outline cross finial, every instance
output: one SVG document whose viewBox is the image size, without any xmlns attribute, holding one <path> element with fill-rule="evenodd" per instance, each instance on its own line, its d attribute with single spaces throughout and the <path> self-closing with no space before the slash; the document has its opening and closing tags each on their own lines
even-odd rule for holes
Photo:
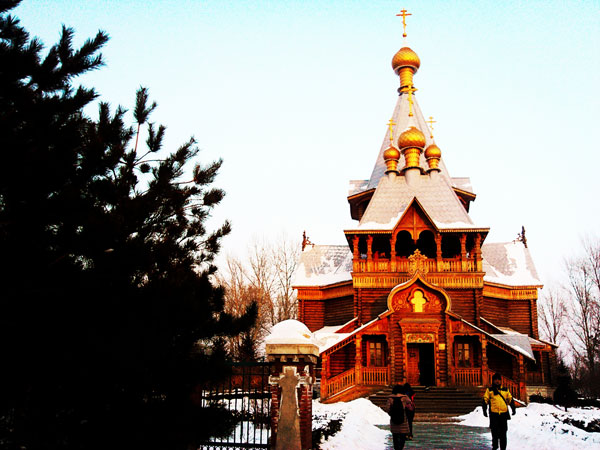
<svg viewBox="0 0 600 450">
<path fill-rule="evenodd" d="M 408 91 L 409 112 L 409 117 L 413 117 L 413 93 L 417 91 L 417 89 L 412 85 L 410 85 L 406 90 L 407 93 Z"/>
<path fill-rule="evenodd" d="M 425 121 L 429 124 L 430 134 L 430 138 L 433 138 L 433 124 L 438 122 L 432 119 L 434 118 L 431 116 L 429 116 L 429 120 Z"/>
<path fill-rule="evenodd" d="M 406 9 L 402 9 L 400 14 L 396 14 L 396 16 L 400 16 L 402 17 L 403 25 L 403 37 L 405 38 L 407 37 L 406 30 L 406 17 L 411 15 L 413 14 L 408 13 Z"/>
<path fill-rule="evenodd" d="M 393 128 L 396 124 L 393 120 L 391 117 L 388 123 L 389 133 L 389 137 L 391 144 L 393 141 Z"/>
</svg>

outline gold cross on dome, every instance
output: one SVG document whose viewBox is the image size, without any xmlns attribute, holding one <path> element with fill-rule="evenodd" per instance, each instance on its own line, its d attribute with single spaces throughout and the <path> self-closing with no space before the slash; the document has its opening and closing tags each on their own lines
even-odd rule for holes
<svg viewBox="0 0 600 450">
<path fill-rule="evenodd" d="M 405 38 L 407 37 L 406 30 L 406 20 L 405 22 L 406 17 L 411 15 L 413 15 L 409 13 L 408 14 L 406 9 L 402 9 L 400 14 L 396 14 L 396 16 L 400 16 L 402 17 L 403 25 L 403 37 Z"/>
<path fill-rule="evenodd" d="M 434 118 L 431 116 L 429 116 L 429 120 L 425 121 L 429 124 L 430 134 L 430 138 L 433 138 L 433 124 L 438 122 L 432 119 Z"/>
<path fill-rule="evenodd" d="M 393 120 L 392 118 L 388 121 L 389 135 L 390 142 L 393 142 L 393 128 L 396 124 Z"/>
<path fill-rule="evenodd" d="M 409 112 L 409 117 L 413 117 L 413 93 L 417 91 L 417 89 L 412 85 L 410 85 L 406 90 L 407 93 L 408 91 Z"/>
</svg>

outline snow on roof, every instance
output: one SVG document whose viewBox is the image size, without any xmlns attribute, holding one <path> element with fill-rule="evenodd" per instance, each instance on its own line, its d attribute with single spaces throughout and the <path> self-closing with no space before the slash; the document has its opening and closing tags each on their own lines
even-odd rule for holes
<svg viewBox="0 0 600 450">
<path fill-rule="evenodd" d="M 537 286 L 542 284 L 536 270 L 528 248 L 520 241 L 515 241 L 504 243 L 487 243 L 482 245 L 483 266 L 483 270 L 486 274 L 484 277 L 484 281 L 513 286 Z"/>
<path fill-rule="evenodd" d="M 350 333 L 338 333 L 335 331 L 343 327 L 341 326 L 334 327 L 324 327 L 318 330 L 313 333 L 314 340 L 316 344 L 319 348 L 319 352 L 321 353 L 344 339 L 352 334 Z"/>
<path fill-rule="evenodd" d="M 530 344 L 530 340 L 529 336 L 516 332 L 509 334 L 490 334 L 495 338 L 501 342 L 517 351 L 535 361 L 535 357 Z"/>
<path fill-rule="evenodd" d="M 294 286 L 323 286 L 351 280 L 352 262 L 352 253 L 347 245 L 316 245 L 309 246 L 301 253 L 299 265 L 295 275 Z"/>
<path fill-rule="evenodd" d="M 349 186 L 348 195 L 349 197 L 356 194 L 364 191 L 368 189 L 369 180 L 350 180 L 349 182 Z"/>
<path fill-rule="evenodd" d="M 451 180 L 452 186 L 461 190 L 468 192 L 473 193 L 473 190 L 470 178 L 466 177 L 452 177 Z"/>
<path fill-rule="evenodd" d="M 439 229 L 480 229 L 473 222 L 447 179 L 443 177 L 431 177 L 427 175 L 421 175 L 409 184 L 405 176 L 387 177 L 381 178 L 363 216 L 355 230 L 391 230 L 395 226 L 415 198 L 430 218 L 434 221 Z"/>
<path fill-rule="evenodd" d="M 265 344 L 312 344 L 317 345 L 314 340 L 312 334 L 306 325 L 296 320 L 290 319 L 278 323 L 272 327 L 270 334 L 265 338 Z"/>
</svg>

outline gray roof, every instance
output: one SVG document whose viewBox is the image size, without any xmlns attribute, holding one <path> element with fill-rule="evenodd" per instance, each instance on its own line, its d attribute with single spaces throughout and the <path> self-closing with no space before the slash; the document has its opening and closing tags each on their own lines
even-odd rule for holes
<svg viewBox="0 0 600 450">
<path fill-rule="evenodd" d="M 535 361 L 535 356 L 533 352 L 530 344 L 530 340 L 529 336 L 523 334 L 517 333 L 513 333 L 509 334 L 492 334 L 492 336 L 501 342 L 517 351 L 522 354 Z"/>
<path fill-rule="evenodd" d="M 520 241 L 514 241 L 503 243 L 485 243 L 482 245 L 483 271 L 487 274 L 483 277 L 485 281 L 512 286 L 539 286 L 542 284 L 536 270 L 528 248 Z"/>
<path fill-rule="evenodd" d="M 315 245 L 306 247 L 300 256 L 300 262 L 294 280 L 294 286 L 323 286 L 351 280 L 352 262 L 352 253 L 347 245 Z"/>
<path fill-rule="evenodd" d="M 427 124 L 416 99 L 416 95 L 413 95 L 413 117 L 409 117 L 409 108 L 408 95 L 404 93 L 400 95 L 396 104 L 392 117 L 393 120 L 396 124 L 393 130 L 394 145 L 397 145 L 397 140 L 400 134 L 409 127 L 409 125 L 415 126 L 422 131 L 426 139 L 426 147 L 434 142 Z M 364 190 L 375 188 L 386 171 L 386 166 L 383 158 L 383 154 L 390 144 L 389 133 L 389 127 L 386 132 L 370 178 Z M 442 158 L 439 165 L 442 176 L 449 179 L 449 175 Z M 419 164 L 424 168 L 428 167 L 423 153 Z M 398 168 L 405 166 L 404 157 L 400 156 Z M 441 148 L 443 156 L 444 148 Z"/>
<path fill-rule="evenodd" d="M 476 228 L 453 189 L 447 178 L 435 174 L 434 176 L 420 175 L 414 183 L 409 184 L 404 176 L 384 176 L 380 181 L 368 206 L 358 225 L 357 230 L 392 230 L 415 198 L 417 199 L 425 211 L 439 229 L 472 229 Z"/>
</svg>

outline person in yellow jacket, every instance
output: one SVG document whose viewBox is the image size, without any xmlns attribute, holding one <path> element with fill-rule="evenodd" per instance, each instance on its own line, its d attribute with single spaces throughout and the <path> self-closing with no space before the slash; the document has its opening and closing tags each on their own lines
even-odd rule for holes
<svg viewBox="0 0 600 450">
<path fill-rule="evenodd" d="M 486 389 L 483 398 L 483 413 L 487 418 L 489 409 L 490 427 L 492 435 L 492 450 L 497 450 L 500 443 L 500 450 L 506 450 L 507 442 L 507 421 L 510 420 L 510 414 L 507 407 L 511 406 L 513 416 L 516 410 L 513 398 L 509 390 L 502 386 L 502 377 L 500 373 L 495 373 L 492 378 L 492 386 Z"/>
</svg>

